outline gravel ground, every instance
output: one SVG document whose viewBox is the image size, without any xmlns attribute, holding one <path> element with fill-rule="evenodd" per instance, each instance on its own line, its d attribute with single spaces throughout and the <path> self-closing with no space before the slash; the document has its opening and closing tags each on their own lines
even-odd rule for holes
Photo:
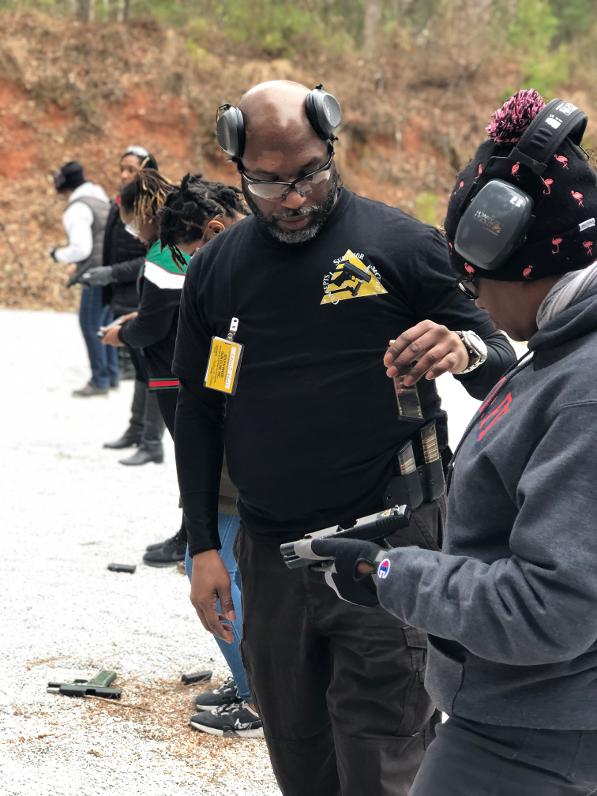
<svg viewBox="0 0 597 796">
<path fill-rule="evenodd" d="M 88 379 L 85 353 L 76 318 L 71 314 L 2 310 L 0 317 L 5 385 L 2 397 L 3 432 L 1 461 L 3 580 L 0 619 L 3 668 L 0 684 L 0 793 L 4 796 L 133 796 L 220 796 L 273 796 L 278 793 L 263 741 L 215 738 L 190 729 L 191 699 L 202 687 L 181 685 L 180 673 L 213 668 L 215 683 L 226 677 L 226 668 L 215 641 L 202 628 L 188 601 L 188 581 L 174 568 L 148 568 L 140 562 L 145 545 L 175 533 L 180 519 L 172 443 L 166 442 L 166 464 L 127 468 L 118 464 L 119 452 L 102 449 L 102 442 L 117 437 L 127 425 L 133 382 L 126 381 L 106 398 L 74 399 L 69 393 Z M 93 676 L 100 668 L 115 669 L 123 693 L 121 701 L 71 699 L 46 692 L 46 682 Z M 138 564 L 135 575 L 110 572 L 105 567 L 111 562 Z"/>
<path fill-rule="evenodd" d="M 87 381 L 86 357 L 76 319 L 72 314 L 0 310 L 5 387 L 2 397 L 4 423 L 0 478 L 4 491 L 2 502 L 3 597 L 0 609 L 4 671 L 0 686 L 0 794 L 6 796 L 100 796 L 104 794 L 156 796 L 273 796 L 278 793 L 263 741 L 216 738 L 190 730 L 191 698 L 201 687 L 180 684 L 181 672 L 212 668 L 216 684 L 226 676 L 226 669 L 215 642 L 201 627 L 189 603 L 187 579 L 174 568 L 154 569 L 140 563 L 145 545 L 171 535 L 178 528 L 177 490 L 171 441 L 166 442 L 166 464 L 129 468 L 118 465 L 119 452 L 102 449 L 102 441 L 117 437 L 126 427 L 133 385 L 128 380 L 106 398 L 73 399 L 69 392 Z M 47 681 L 90 677 L 101 668 L 116 669 L 123 694 L 121 701 L 71 699 L 46 692 Z M 455 442 L 476 404 L 453 380 L 440 380 L 451 416 L 451 436 Z M 105 568 L 111 562 L 138 564 L 136 574 L 112 573 Z"/>
</svg>

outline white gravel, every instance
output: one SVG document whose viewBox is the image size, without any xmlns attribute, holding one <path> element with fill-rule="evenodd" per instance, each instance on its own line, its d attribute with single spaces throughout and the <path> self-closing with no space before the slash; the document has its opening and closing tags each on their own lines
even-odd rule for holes
<svg viewBox="0 0 597 796">
<path fill-rule="evenodd" d="M 166 464 L 129 468 L 117 464 L 120 452 L 102 449 L 102 442 L 118 436 L 127 425 L 133 382 L 126 381 L 106 398 L 74 399 L 69 393 L 87 381 L 86 357 L 76 318 L 72 314 L 0 310 L 0 338 L 2 342 L 2 456 L 0 460 L 2 565 L 0 719 L 0 793 L 4 796 L 131 796 L 135 793 L 150 796 L 272 796 L 278 794 L 264 742 L 214 738 L 191 730 L 186 722 L 193 711 L 190 698 L 201 687 L 180 685 L 180 673 L 211 667 L 216 682 L 223 680 L 227 670 L 215 642 L 201 627 L 189 603 L 187 579 L 173 568 L 156 569 L 143 566 L 141 558 L 145 545 L 175 533 L 180 519 L 172 443 L 166 440 Z M 93 676 L 101 667 L 117 670 L 122 702 L 69 698 L 46 693 L 46 682 Z M 451 414 L 453 439 L 457 438 L 476 403 L 450 378 L 441 380 Z M 105 568 L 111 562 L 138 564 L 136 574 L 112 573 Z"/>
</svg>

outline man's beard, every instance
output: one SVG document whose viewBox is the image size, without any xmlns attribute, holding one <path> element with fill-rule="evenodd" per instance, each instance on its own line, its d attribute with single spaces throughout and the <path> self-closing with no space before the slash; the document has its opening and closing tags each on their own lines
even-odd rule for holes
<svg viewBox="0 0 597 796">
<path fill-rule="evenodd" d="M 257 204 L 247 188 L 244 179 L 242 186 L 245 199 L 253 214 L 271 236 L 282 243 L 291 244 L 304 243 L 314 238 L 323 227 L 335 204 L 339 180 L 337 172 L 334 167 L 330 180 L 330 186 L 328 194 L 322 204 L 299 209 L 294 211 L 289 210 L 274 214 L 271 218 L 266 217 Z M 277 225 L 278 220 L 297 219 L 308 215 L 310 222 L 305 228 L 297 230 L 283 230 Z"/>
</svg>

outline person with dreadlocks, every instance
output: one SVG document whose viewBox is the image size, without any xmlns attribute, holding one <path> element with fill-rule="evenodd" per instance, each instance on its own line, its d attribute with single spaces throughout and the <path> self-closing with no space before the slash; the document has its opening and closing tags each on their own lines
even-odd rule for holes
<svg viewBox="0 0 597 796">
<path fill-rule="evenodd" d="M 119 346 L 125 345 L 142 351 L 150 389 L 154 378 L 169 374 L 177 325 L 179 301 L 188 257 L 182 257 L 182 265 L 175 262 L 169 249 L 162 249 L 159 239 L 159 225 L 158 214 L 168 195 L 175 187 L 154 169 L 140 169 L 122 189 L 120 199 L 120 216 L 130 233 L 139 239 L 146 249 L 139 290 L 140 295 L 138 311 L 126 314 L 105 330 L 103 341 L 106 345 Z M 186 532 L 183 522 L 176 534 L 164 542 L 159 542 L 144 557 L 145 563 L 154 566 L 164 566 L 184 560 L 186 545 Z M 170 431 L 168 407 L 164 408 L 158 392 L 157 399 L 160 413 Z"/>
<path fill-rule="evenodd" d="M 101 288 L 105 305 L 109 304 L 114 318 L 119 318 L 136 310 L 139 300 L 137 284 L 145 259 L 146 248 L 139 240 L 127 232 L 120 216 L 120 193 L 111 204 L 106 224 L 103 245 L 103 263 L 84 272 L 81 278 L 82 284 Z M 126 365 L 133 365 L 135 377 L 130 419 L 126 430 L 117 438 L 103 444 L 105 449 L 120 450 L 137 446 L 133 454 L 120 460 L 121 465 L 140 466 L 151 462 L 160 463 L 164 459 L 162 440 L 165 426 L 155 395 L 149 393 L 142 353 L 136 349 L 122 347 L 117 351 L 122 354 L 121 373 L 126 372 Z M 145 147 L 129 144 L 119 158 L 120 192 L 131 181 L 142 167 L 158 170 L 157 160 Z"/>
<path fill-rule="evenodd" d="M 204 182 L 199 175 L 186 174 L 178 190 L 153 170 L 142 170 L 121 194 L 121 218 L 148 248 L 143 276 L 139 311 L 126 317 L 120 325 L 108 328 L 103 342 L 113 345 L 125 343 L 144 349 L 149 376 L 149 389 L 155 391 L 166 426 L 173 435 L 178 387 L 178 380 L 171 372 L 181 289 L 191 255 L 245 214 L 237 189 L 218 183 Z M 250 691 L 240 652 L 242 621 L 238 572 L 232 550 L 239 523 L 236 510 L 236 491 L 225 473 L 220 488 L 219 523 L 222 559 L 236 588 L 237 619 L 231 624 L 229 641 L 217 640 L 233 675 L 219 688 L 199 696 L 194 704 L 202 711 L 191 719 L 192 726 L 214 735 L 230 731 L 242 736 L 255 737 L 262 734 L 260 719 L 250 701 Z M 154 564 L 168 560 L 186 549 L 188 573 L 191 565 L 186 544 L 186 530 L 183 517 L 181 528 L 175 539 L 148 548 L 143 558 L 145 563 Z"/>
<path fill-rule="evenodd" d="M 242 194 L 239 189 L 219 182 L 205 181 L 200 174 L 188 174 L 182 179 L 180 188 L 169 196 L 160 214 L 160 232 L 162 245 L 170 247 L 175 258 L 181 258 L 180 251 L 190 256 L 216 235 L 247 214 L 241 198 Z"/>
<path fill-rule="evenodd" d="M 230 577 L 236 616 L 229 626 L 230 635 L 227 640 L 214 637 L 233 675 L 218 688 L 199 694 L 193 702 L 200 712 L 190 718 L 190 724 L 195 729 L 217 735 L 233 733 L 242 737 L 257 737 L 262 735 L 262 722 L 252 702 L 247 675 L 240 652 L 240 643 L 242 635 L 242 611 L 239 573 L 233 550 L 240 522 L 236 505 L 237 492 L 231 481 L 224 461 L 220 483 L 218 507 L 218 529 L 220 544 L 219 554 Z M 160 213 L 160 232 L 162 245 L 169 247 L 174 257 L 182 266 L 185 258 L 202 248 L 210 240 L 246 214 L 239 189 L 218 182 L 204 181 L 200 175 L 186 174 L 179 189 L 170 193 Z M 172 418 L 175 414 L 179 380 L 175 380 L 177 386 L 160 393 L 162 403 L 170 402 L 168 411 Z M 190 581 L 192 574 L 192 560 L 187 546 L 185 560 L 187 574 Z"/>
</svg>

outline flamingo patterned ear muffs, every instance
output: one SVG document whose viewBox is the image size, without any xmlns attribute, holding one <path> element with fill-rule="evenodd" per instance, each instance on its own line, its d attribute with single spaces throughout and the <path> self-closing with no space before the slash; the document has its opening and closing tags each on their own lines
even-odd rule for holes
<svg viewBox="0 0 597 796">
<path fill-rule="evenodd" d="M 545 160 L 546 166 L 531 173 L 534 162 L 516 147 L 526 131 L 545 105 L 543 98 L 535 90 L 520 90 L 494 113 L 487 129 L 490 139 L 481 144 L 470 163 L 459 173 L 449 201 L 445 225 L 452 268 L 461 276 L 467 275 L 506 281 L 529 281 L 584 268 L 597 258 L 597 175 L 579 145 L 585 125 L 580 122 L 556 147 Z M 520 224 L 520 236 L 502 258 L 492 251 L 493 238 L 499 236 L 509 221 L 508 215 L 493 217 L 490 206 L 482 202 L 481 191 L 495 178 L 503 182 L 502 202 L 518 202 L 528 198 L 527 218 Z M 471 221 L 474 215 L 474 223 L 483 223 L 483 233 L 477 241 L 478 247 L 463 245 L 463 225 L 459 228 L 460 220 Z M 557 121 L 557 107 L 579 111 L 568 103 L 557 101 L 547 106 L 546 111 L 553 105 Z M 483 252 L 483 234 L 487 241 L 488 253 Z M 514 223 L 511 235 L 518 234 Z M 551 115 L 544 112 L 543 118 Z"/>
</svg>

